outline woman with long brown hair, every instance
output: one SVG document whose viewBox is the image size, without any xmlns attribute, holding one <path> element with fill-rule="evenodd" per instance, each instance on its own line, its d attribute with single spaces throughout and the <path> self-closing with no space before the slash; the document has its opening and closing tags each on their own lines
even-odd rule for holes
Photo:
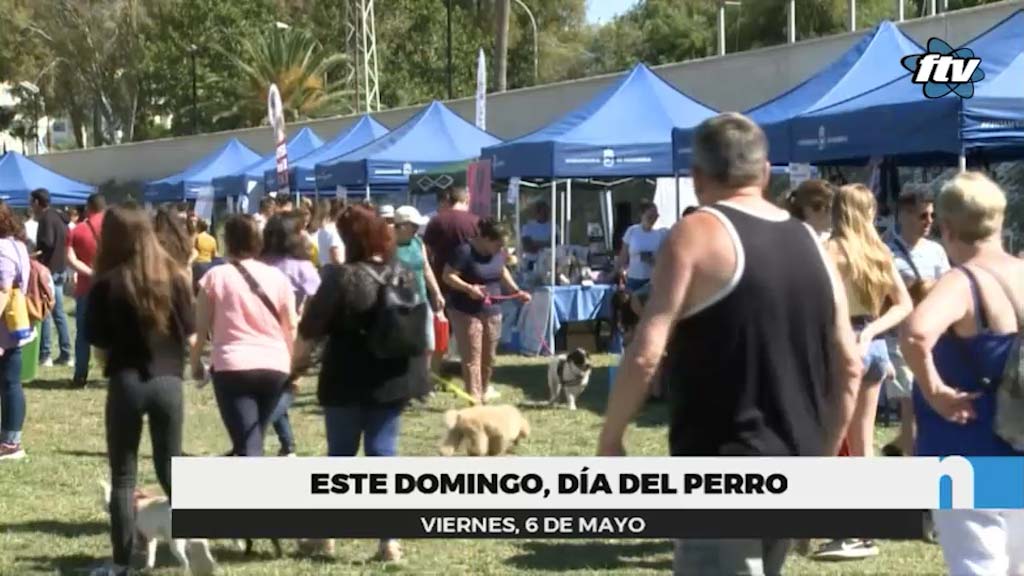
<svg viewBox="0 0 1024 576">
<path fill-rule="evenodd" d="M 113 548 L 113 565 L 107 573 L 116 574 L 127 573 L 133 548 L 135 531 L 134 489 L 136 484 L 138 455 L 144 416 L 148 417 L 156 475 L 167 496 L 171 497 L 171 459 L 181 454 L 183 419 L 183 375 L 187 342 L 194 333 L 194 314 L 190 285 L 183 268 L 164 250 L 156 236 L 149 216 L 141 209 L 131 206 L 119 206 L 110 209 L 104 218 L 86 315 L 87 340 L 105 362 L 104 374 L 109 380 L 105 413 L 107 446 L 111 477 L 111 540 Z"/>
</svg>

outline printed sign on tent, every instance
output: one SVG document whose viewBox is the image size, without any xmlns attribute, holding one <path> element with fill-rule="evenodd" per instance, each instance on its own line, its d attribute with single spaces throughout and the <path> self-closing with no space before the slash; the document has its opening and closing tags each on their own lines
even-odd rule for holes
<svg viewBox="0 0 1024 576">
<path fill-rule="evenodd" d="M 202 186 L 199 190 L 195 206 L 195 212 L 197 216 L 209 222 L 212 220 L 214 205 L 214 190 L 212 186 Z"/>
<path fill-rule="evenodd" d="M 800 163 L 789 163 L 790 188 L 795 188 L 812 177 L 812 168 L 810 164 Z"/>
</svg>

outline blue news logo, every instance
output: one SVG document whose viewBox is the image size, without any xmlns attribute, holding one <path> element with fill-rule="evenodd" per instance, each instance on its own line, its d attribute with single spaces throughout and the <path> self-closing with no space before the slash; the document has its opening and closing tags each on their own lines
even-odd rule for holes
<svg viewBox="0 0 1024 576">
<path fill-rule="evenodd" d="M 940 459 L 938 465 L 939 509 L 967 508 L 980 509 L 1024 509 L 1024 457 L 974 457 L 948 456 Z"/>
<path fill-rule="evenodd" d="M 901 61 L 902 66 L 913 73 L 912 82 L 923 85 L 923 94 L 929 98 L 940 98 L 952 92 L 963 98 L 971 98 L 974 93 L 974 83 L 983 80 L 985 76 L 984 72 L 980 67 L 981 59 L 969 48 L 954 49 L 946 42 L 938 38 L 932 38 L 928 41 L 926 54 L 905 56 Z"/>
</svg>

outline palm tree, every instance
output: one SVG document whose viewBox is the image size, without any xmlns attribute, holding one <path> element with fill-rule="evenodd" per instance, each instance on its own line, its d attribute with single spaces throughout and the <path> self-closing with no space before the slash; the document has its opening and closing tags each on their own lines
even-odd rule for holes
<svg viewBox="0 0 1024 576">
<path fill-rule="evenodd" d="M 234 64 L 240 76 L 226 83 L 235 91 L 235 106 L 218 117 L 237 116 L 247 125 L 258 125 L 266 122 L 266 97 L 271 84 L 276 84 L 280 92 L 286 120 L 291 121 L 346 112 L 350 107 L 349 97 L 351 93 L 347 88 L 352 78 L 342 74 L 347 58 L 345 54 L 329 54 L 309 32 L 288 27 L 273 29 L 242 40 L 240 49 L 236 54 L 220 49 Z"/>
</svg>

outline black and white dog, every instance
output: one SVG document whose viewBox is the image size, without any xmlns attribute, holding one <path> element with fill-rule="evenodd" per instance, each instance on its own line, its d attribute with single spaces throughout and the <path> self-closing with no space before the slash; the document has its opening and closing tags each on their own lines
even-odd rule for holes
<svg viewBox="0 0 1024 576">
<path fill-rule="evenodd" d="M 591 374 L 591 365 L 589 356 L 585 350 L 579 348 L 566 355 L 559 355 L 551 360 L 548 371 L 548 383 L 550 394 L 550 404 L 556 404 L 563 392 L 570 411 L 576 409 L 576 398 L 580 396 L 588 385 Z"/>
</svg>

